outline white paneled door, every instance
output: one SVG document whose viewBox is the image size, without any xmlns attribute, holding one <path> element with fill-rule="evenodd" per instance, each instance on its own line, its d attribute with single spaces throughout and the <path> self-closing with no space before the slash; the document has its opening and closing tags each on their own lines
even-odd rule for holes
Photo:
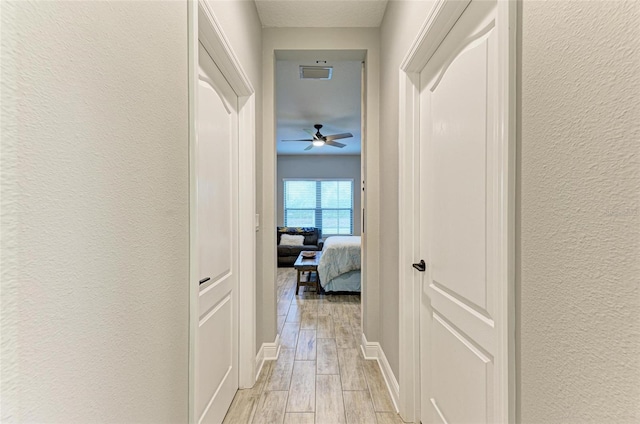
<svg viewBox="0 0 640 424">
<path fill-rule="evenodd" d="M 502 408 L 506 391 L 504 386 L 506 321 L 504 311 L 507 300 L 503 295 L 505 277 L 504 242 L 505 200 L 504 170 L 501 159 L 505 148 L 502 143 L 499 113 L 500 102 L 498 48 L 496 30 L 497 6 L 495 1 L 472 0 L 427 63 L 420 76 L 420 252 L 426 263 L 426 271 L 422 273 L 421 314 L 421 417 L 422 423 L 494 423 L 503 421 Z"/>
<path fill-rule="evenodd" d="M 197 235 L 200 287 L 198 299 L 199 318 L 196 339 L 195 375 L 196 383 L 195 403 L 198 423 L 221 423 L 238 388 L 238 226 L 237 222 L 238 202 L 237 192 L 238 180 L 238 134 L 237 125 L 238 101 L 237 96 L 227 82 L 204 47 L 199 45 L 199 77 L 197 93 L 197 140 L 196 144 L 197 206 Z"/>
</svg>

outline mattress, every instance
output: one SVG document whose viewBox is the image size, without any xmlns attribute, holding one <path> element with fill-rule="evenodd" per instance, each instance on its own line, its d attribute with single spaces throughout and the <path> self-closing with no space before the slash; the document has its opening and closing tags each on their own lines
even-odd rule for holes
<svg viewBox="0 0 640 424">
<path fill-rule="evenodd" d="M 361 270 L 354 270 L 340 275 L 331 280 L 326 284 L 321 284 L 325 292 L 361 292 Z"/>
<path fill-rule="evenodd" d="M 322 287 L 326 291 L 360 291 L 361 246 L 361 236 L 331 236 L 326 239 L 324 244 L 323 253 L 318 266 L 318 271 Z"/>
</svg>

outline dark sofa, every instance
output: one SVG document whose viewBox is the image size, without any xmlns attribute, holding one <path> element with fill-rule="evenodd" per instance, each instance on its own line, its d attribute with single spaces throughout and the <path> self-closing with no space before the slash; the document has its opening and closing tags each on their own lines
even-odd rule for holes
<svg viewBox="0 0 640 424">
<path fill-rule="evenodd" d="M 321 251 L 323 247 L 323 240 L 321 237 L 321 231 L 319 228 L 309 227 L 277 227 L 277 254 L 278 266 L 283 267 L 289 267 L 293 266 L 301 251 Z M 303 246 L 292 246 L 280 245 L 280 241 L 283 234 L 302 235 L 305 237 Z"/>
</svg>

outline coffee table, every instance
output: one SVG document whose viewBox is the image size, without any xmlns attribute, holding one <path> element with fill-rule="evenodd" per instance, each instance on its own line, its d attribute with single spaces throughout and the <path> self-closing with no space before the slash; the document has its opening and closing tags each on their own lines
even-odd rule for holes
<svg viewBox="0 0 640 424">
<path fill-rule="evenodd" d="M 306 251 L 302 251 L 295 262 L 294 267 L 297 271 L 297 282 L 295 295 L 298 295 L 299 288 L 302 286 L 308 286 L 315 287 L 318 294 L 320 291 L 320 281 L 317 268 L 322 254 L 321 250 L 315 252 L 315 257 L 311 258 L 304 258 L 302 254 Z M 309 275 L 306 282 L 301 282 L 301 273 L 306 271 L 309 271 Z M 312 279 L 311 272 L 315 272 L 315 279 Z"/>
</svg>

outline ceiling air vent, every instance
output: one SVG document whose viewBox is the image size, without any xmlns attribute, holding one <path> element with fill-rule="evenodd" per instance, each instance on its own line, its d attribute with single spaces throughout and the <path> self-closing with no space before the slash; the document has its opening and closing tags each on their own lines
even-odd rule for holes
<svg viewBox="0 0 640 424">
<path fill-rule="evenodd" d="M 300 66 L 300 78 L 302 79 L 331 80 L 333 68 L 332 66 Z"/>
</svg>

